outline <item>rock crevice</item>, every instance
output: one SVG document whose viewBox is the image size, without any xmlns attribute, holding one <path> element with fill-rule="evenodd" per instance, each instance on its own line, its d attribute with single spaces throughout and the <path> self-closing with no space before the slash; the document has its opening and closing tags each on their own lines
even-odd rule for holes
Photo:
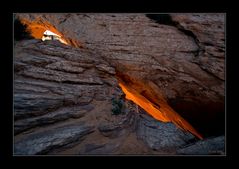
<svg viewBox="0 0 239 169">
<path fill-rule="evenodd" d="M 35 28 L 55 30 L 64 37 L 68 45 L 63 44 L 57 41 L 42 41 L 37 38 L 33 40 L 24 40 L 15 43 L 14 50 L 14 127 L 16 138 L 15 147 L 15 154 L 42 154 L 49 153 L 82 154 L 103 153 L 117 154 L 131 152 L 129 146 L 137 147 L 138 151 L 133 153 L 173 153 L 196 138 L 191 134 L 184 131 L 191 131 L 184 126 L 182 121 L 186 121 L 198 132 L 190 132 L 196 135 L 200 133 L 203 137 L 223 135 L 225 130 L 224 92 L 225 74 L 225 45 L 224 14 L 158 14 L 154 15 L 134 14 L 108 14 L 15 14 L 22 21 L 34 32 Z M 125 95 L 120 87 L 120 82 L 141 97 L 146 99 L 154 108 L 162 111 L 161 122 L 164 118 L 168 123 L 163 123 L 154 119 L 142 109 L 125 99 Z M 56 134 L 67 130 L 57 128 L 80 123 L 86 122 L 95 129 L 89 129 L 80 143 L 75 141 L 81 138 L 80 130 L 71 136 L 66 134 L 62 136 Z M 112 98 L 120 98 L 124 100 L 124 107 L 122 114 L 112 115 Z M 54 136 L 61 138 L 59 143 L 47 138 L 49 136 L 39 133 L 50 130 Z M 34 137 L 39 138 L 36 142 L 43 145 L 42 149 L 38 149 L 29 141 Z M 73 147 L 64 149 L 59 148 L 58 144 L 64 147 L 71 142 L 77 142 Z M 82 127 L 87 129 L 88 124 L 82 123 Z M 24 150 L 25 144 L 30 144 L 28 148 Z M 49 146 L 47 142 L 53 142 Z M 40 36 L 37 31 L 36 36 Z M 180 130 L 177 126 L 185 130 Z"/>
</svg>

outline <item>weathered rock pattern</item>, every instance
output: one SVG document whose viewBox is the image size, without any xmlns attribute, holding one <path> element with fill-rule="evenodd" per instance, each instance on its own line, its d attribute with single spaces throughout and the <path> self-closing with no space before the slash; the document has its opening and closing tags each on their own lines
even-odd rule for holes
<svg viewBox="0 0 239 169">
<path fill-rule="evenodd" d="M 198 54 L 199 58 L 195 59 L 195 63 L 199 65 L 201 69 L 202 69 L 214 76 L 222 80 L 225 80 L 225 72 L 224 68 L 225 62 L 224 63 L 225 53 L 225 18 L 220 14 L 204 14 L 196 15 L 198 14 L 184 16 L 179 14 L 180 15 L 173 14 L 172 17 L 175 22 L 178 22 L 182 29 L 186 30 L 190 30 L 194 36 L 194 39 L 200 49 Z"/>
<path fill-rule="evenodd" d="M 165 151 L 166 153 L 171 151 L 171 152 L 176 150 L 177 149 L 181 146 L 188 144 L 190 141 L 195 139 L 195 137 L 189 133 L 184 132 L 171 123 L 163 123 L 156 120 L 151 117 L 147 116 L 144 115 L 146 114 L 140 114 L 140 118 L 138 122 L 137 131 L 137 136 L 143 140 L 149 147 L 155 150 Z"/>
<path fill-rule="evenodd" d="M 51 23 L 63 34 L 74 39 L 79 39 L 82 43 L 84 47 L 94 51 L 99 51 L 109 62 L 115 68 L 124 75 L 128 75 L 132 79 L 129 83 L 132 88 L 138 88 L 139 92 L 143 92 L 153 100 L 160 100 L 159 93 L 164 97 L 171 106 L 173 108 L 196 127 L 202 135 L 212 134 L 216 129 L 209 126 L 212 121 L 223 131 L 224 111 L 224 75 L 225 45 L 224 14 L 173 14 L 169 17 L 165 16 L 155 20 L 150 19 L 143 14 L 70 14 L 66 16 L 63 14 L 44 14 L 40 16 L 37 14 L 26 15 L 22 18 L 28 18 L 33 21 L 37 18 Z M 155 94 L 149 89 L 152 85 L 157 86 L 159 91 L 154 90 Z"/>
<path fill-rule="evenodd" d="M 116 79 L 109 76 L 114 72 L 114 68 L 110 67 L 103 59 L 96 60 L 98 56 L 82 49 L 73 48 L 55 41 L 49 42 L 42 42 L 38 40 L 24 41 L 18 42 L 15 47 L 14 70 L 15 68 L 14 83 L 14 133 L 16 135 L 15 154 L 43 154 L 54 151 L 57 148 L 75 141 L 81 137 L 81 130 L 76 128 L 72 135 L 67 135 L 68 127 L 62 131 L 60 128 L 65 125 L 65 121 L 80 119 L 95 108 L 95 104 L 90 103 L 94 100 L 106 101 L 110 99 L 110 88 L 117 85 Z M 37 149 L 38 144 L 43 145 Z M 53 141 L 59 137 L 59 141 Z M 79 123 L 73 121 L 74 125 Z M 36 137 L 38 140 L 31 140 Z M 58 129 L 53 127 L 58 125 Z M 41 131 L 46 129 L 46 133 Z M 85 135 L 90 133 L 86 131 Z M 28 149 L 25 148 L 28 143 Z M 52 133 L 55 137 L 51 137 Z M 25 131 L 25 134 L 20 134 Z M 88 127 L 83 125 L 82 127 Z M 79 55 L 84 55 L 83 57 Z"/>
<path fill-rule="evenodd" d="M 224 155 L 225 153 L 225 137 L 223 136 L 219 136 L 219 137 L 204 139 L 206 140 L 199 141 L 192 145 L 189 145 L 185 147 L 178 150 L 177 149 L 177 154 L 198 155 Z"/>
<path fill-rule="evenodd" d="M 79 118 L 85 115 L 85 113 L 86 113 L 94 108 L 92 105 L 85 105 L 87 106 L 82 106 L 66 107 L 60 108 L 60 109 L 40 116 L 18 120 L 16 121 L 14 126 L 15 128 L 15 134 L 17 134 L 28 129 L 42 125 L 45 125 L 65 120 L 71 118 Z"/>
<path fill-rule="evenodd" d="M 225 59 L 224 14 L 176 14 L 153 17 L 142 14 L 16 14 L 21 19 L 25 19 L 29 23 L 34 22 L 44 27 L 44 23 L 49 23 L 64 36 L 69 45 L 64 45 L 56 41 L 48 42 L 42 42 L 38 40 L 19 41 L 14 48 L 14 121 L 15 137 L 23 144 L 18 144 L 18 148 L 24 145 L 22 141 L 25 137 L 29 138 L 43 130 L 50 130 L 54 126 L 61 126 L 69 123 L 73 124 L 84 121 L 96 127 L 94 132 L 86 136 L 86 139 L 71 149 L 58 153 L 75 154 L 116 154 L 127 153 L 127 145 L 134 145 L 143 151 L 133 151 L 129 153 L 157 153 L 161 154 L 170 153 L 174 154 L 178 148 L 196 140 L 192 135 L 181 130 L 171 123 L 165 123 L 159 122 L 133 108 L 132 104 L 125 100 L 125 104 L 129 104 L 124 115 L 111 115 L 112 104 L 110 98 L 115 97 L 122 97 L 123 93 L 118 85 L 118 81 L 123 81 L 128 87 L 132 88 L 156 106 L 163 109 L 169 106 L 195 127 L 203 136 L 224 134 L 224 120 L 225 116 L 224 107 Z M 33 151 L 34 143 L 27 152 L 20 150 L 24 153 L 35 154 L 44 154 L 46 151 Z M 47 154 L 54 151 L 47 148 Z M 137 141 L 142 140 L 142 144 Z M 54 132 L 58 132 L 57 128 Z"/>
<path fill-rule="evenodd" d="M 72 143 L 74 143 L 80 140 L 84 136 L 94 131 L 92 126 L 77 125 L 79 126 L 65 126 L 60 128 L 54 129 L 53 129 L 39 133 L 30 135 L 30 136 L 25 138 L 20 141 L 15 143 L 15 147 L 14 148 L 15 154 L 20 155 L 21 155 L 44 154 L 55 148 L 60 148 L 64 146 L 68 146 Z"/>
</svg>

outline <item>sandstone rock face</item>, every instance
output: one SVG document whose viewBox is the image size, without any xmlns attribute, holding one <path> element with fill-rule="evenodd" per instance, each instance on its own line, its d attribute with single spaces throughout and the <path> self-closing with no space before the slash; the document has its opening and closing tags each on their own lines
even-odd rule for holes
<svg viewBox="0 0 239 169">
<path fill-rule="evenodd" d="M 224 63 L 225 53 L 225 18 L 220 14 L 203 14 L 197 15 L 197 14 L 185 16 L 173 14 L 172 17 L 174 21 L 178 22 L 182 29 L 189 30 L 194 34 L 196 38 L 195 40 L 200 50 L 199 57 L 195 59 L 195 63 L 199 65 L 201 69 L 218 78 L 218 79 L 225 80 L 225 72 L 224 68 L 225 62 Z"/>
<path fill-rule="evenodd" d="M 168 115 L 166 110 L 177 113 L 186 120 L 204 137 L 211 135 L 223 135 L 225 115 L 224 109 L 225 57 L 225 41 L 224 14 L 176 14 L 152 16 L 143 14 L 17 14 L 16 16 L 29 24 L 33 22 L 38 24 L 45 29 L 52 28 L 43 23 L 48 23 L 62 35 L 69 45 L 64 45 L 57 41 L 49 41 L 31 40 L 18 42 L 14 48 L 14 127 L 16 140 L 21 142 L 43 130 L 49 130 L 56 127 L 81 122 L 86 122 L 95 127 L 94 132 L 86 136 L 86 139 L 79 143 L 71 149 L 58 152 L 64 154 L 125 154 L 129 153 L 136 154 L 155 154 L 176 153 L 176 149 L 187 144 L 193 140 L 194 136 L 181 130 L 171 123 L 164 123 L 157 121 L 146 114 L 138 113 L 144 111 L 140 109 L 135 109 L 131 102 L 125 100 L 126 107 L 124 115 L 111 115 L 112 102 L 111 98 L 124 96 L 118 84 L 120 80 L 129 88 L 133 89 L 159 109 L 163 111 L 163 116 L 169 118 L 171 122 L 180 124 L 177 117 Z M 55 152 L 50 147 L 49 151 L 37 151 L 29 150 L 20 152 L 32 154 L 41 154 Z M 130 151 L 129 145 L 140 151 Z M 23 145 L 17 143 L 18 150 Z M 34 144 L 31 144 L 30 149 L 34 149 Z M 58 129 L 53 130 L 57 133 Z"/>
</svg>

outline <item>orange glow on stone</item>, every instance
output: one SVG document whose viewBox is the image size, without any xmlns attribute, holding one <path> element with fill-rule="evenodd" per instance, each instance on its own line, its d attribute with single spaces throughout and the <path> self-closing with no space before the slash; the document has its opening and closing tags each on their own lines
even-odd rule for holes
<svg viewBox="0 0 239 169">
<path fill-rule="evenodd" d="M 74 39 L 67 37 L 57 30 L 53 25 L 46 21 L 39 18 L 32 21 L 25 19 L 21 19 L 21 23 L 27 26 L 27 29 L 30 33 L 33 38 L 38 39 L 42 39 L 43 35 L 46 30 L 48 30 L 60 36 L 61 38 L 59 40 L 60 42 L 65 44 L 68 45 L 79 48 L 84 48 L 83 43 L 79 41 L 76 39 Z"/>
<path fill-rule="evenodd" d="M 126 95 L 126 99 L 130 100 L 137 104 L 138 105 L 150 114 L 156 119 L 165 122 L 170 122 L 170 120 L 161 113 L 158 109 L 154 107 L 155 106 L 144 97 L 142 96 L 134 90 L 128 88 L 121 83 L 119 83 L 119 85 L 122 89 L 123 91 Z"/>
<path fill-rule="evenodd" d="M 156 119 L 163 122 L 172 122 L 177 126 L 182 129 L 191 133 L 201 139 L 203 139 L 203 138 L 193 127 L 176 112 L 167 104 L 166 103 L 162 103 L 162 106 L 160 107 L 152 103 L 146 98 L 140 94 L 140 93 L 133 89 L 129 87 L 125 84 L 123 82 L 119 82 L 119 85 L 126 96 L 126 99 L 133 101 L 134 103 L 138 105 L 147 112 L 151 115 Z"/>
<path fill-rule="evenodd" d="M 25 19 L 21 20 L 22 23 L 26 25 L 27 25 L 27 29 L 30 33 L 33 38 L 38 39 L 42 39 L 43 35 L 46 30 L 48 30 L 60 36 L 61 37 L 60 42 L 66 44 L 68 44 L 64 38 L 62 38 L 63 36 L 57 29 L 50 24 L 51 23 L 36 20 L 36 21 L 31 22 L 27 20 L 23 20 Z"/>
</svg>

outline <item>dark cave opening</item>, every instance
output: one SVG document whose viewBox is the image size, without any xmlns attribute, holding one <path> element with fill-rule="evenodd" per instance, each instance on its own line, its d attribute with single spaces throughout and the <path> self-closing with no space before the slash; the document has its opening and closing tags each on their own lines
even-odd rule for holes
<svg viewBox="0 0 239 169">
<path fill-rule="evenodd" d="M 154 118 L 162 122 L 171 122 L 181 129 L 189 132 L 196 136 L 197 138 L 202 139 L 205 137 L 199 132 L 197 130 L 189 121 L 178 113 L 173 110 L 173 108 L 168 105 L 167 102 L 159 92 L 161 92 L 156 89 L 153 89 L 150 85 L 146 83 L 141 79 L 135 79 L 125 74 L 123 74 L 117 71 L 117 78 L 120 86 L 123 92 L 126 96 L 126 99 L 132 101 L 143 109 Z"/>
<path fill-rule="evenodd" d="M 188 101 L 182 98 L 176 98 L 174 99 L 168 100 L 168 104 L 179 114 L 186 120 L 200 133 L 205 137 L 216 136 L 225 134 L 225 106 L 223 101 L 214 102 L 212 101 L 198 101 L 194 100 Z M 156 23 L 175 27 L 180 31 L 194 40 L 198 47 L 198 49 L 194 54 L 195 56 L 199 56 L 201 51 L 204 53 L 204 48 L 200 43 L 197 37 L 192 31 L 185 28 L 179 23 L 177 21 L 173 20 L 172 16 L 169 14 L 146 14 L 146 16 Z"/>
<path fill-rule="evenodd" d="M 159 24 L 169 25 L 172 26 L 176 26 L 177 24 L 178 23 L 174 22 L 169 14 L 146 14 L 147 17 Z"/>
<path fill-rule="evenodd" d="M 216 136 L 225 135 L 225 107 L 224 103 L 220 102 L 212 102 L 204 103 L 188 101 L 181 99 L 172 99 L 168 101 L 169 105 L 195 128 L 198 132 L 202 134 L 204 138 L 209 137 Z"/>
</svg>

